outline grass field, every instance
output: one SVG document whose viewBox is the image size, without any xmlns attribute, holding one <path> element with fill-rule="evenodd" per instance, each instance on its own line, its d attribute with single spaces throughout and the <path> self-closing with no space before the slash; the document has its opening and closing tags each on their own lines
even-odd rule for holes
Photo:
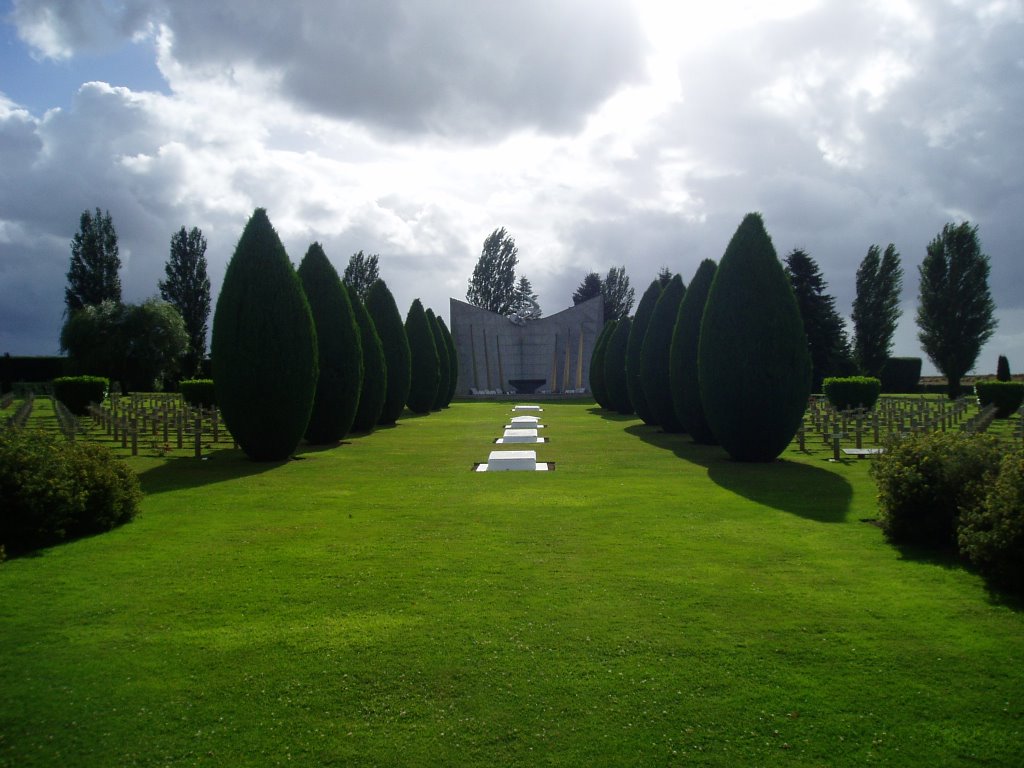
<svg viewBox="0 0 1024 768">
<path fill-rule="evenodd" d="M 147 494 L 139 518 L 121 529 L 0 564 L 0 765 L 9 766 L 535 766 L 768 766 L 1018 766 L 1024 761 L 1024 614 L 1020 603 L 987 592 L 981 579 L 950 560 L 890 547 L 870 520 L 877 514 L 867 460 L 832 463 L 825 445 L 807 454 L 791 449 L 774 465 L 737 465 L 722 453 L 578 402 L 545 404 L 548 444 L 538 446 L 538 459 L 557 462 L 555 472 L 480 474 L 469 470 L 486 457 L 510 412 L 510 403 L 466 403 L 279 464 L 256 464 L 221 446 L 203 460 L 172 455 L 131 458 Z"/>
</svg>

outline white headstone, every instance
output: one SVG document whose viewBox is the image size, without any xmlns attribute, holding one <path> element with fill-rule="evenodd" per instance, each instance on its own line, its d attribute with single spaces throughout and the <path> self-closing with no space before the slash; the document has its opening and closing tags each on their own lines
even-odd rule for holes
<svg viewBox="0 0 1024 768">
<path fill-rule="evenodd" d="M 542 411 L 541 406 L 532 404 L 522 404 L 520 405 L 516 405 L 513 407 L 513 411 L 529 411 L 538 412 Z"/>
<path fill-rule="evenodd" d="M 525 425 L 537 425 L 539 421 L 539 417 L 535 416 L 516 416 L 511 418 L 511 423 L 514 425 L 520 425 L 524 428 L 531 428 Z"/>
<path fill-rule="evenodd" d="M 533 443 L 538 442 L 538 429 L 514 429 L 505 429 L 503 435 L 502 439 L 504 443 L 512 443 L 516 442 L 525 443 Z"/>
<path fill-rule="evenodd" d="M 537 467 L 536 451 L 492 451 L 489 455 L 487 465 L 488 471 L 535 471 Z"/>
</svg>

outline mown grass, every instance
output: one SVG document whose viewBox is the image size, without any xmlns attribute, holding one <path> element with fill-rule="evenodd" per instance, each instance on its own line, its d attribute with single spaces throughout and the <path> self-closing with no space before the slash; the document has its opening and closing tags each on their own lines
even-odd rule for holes
<svg viewBox="0 0 1024 768">
<path fill-rule="evenodd" d="M 147 494 L 140 517 L 127 527 L 0 565 L 0 765 L 591 765 L 1017 765 L 1024 750 L 1024 619 L 1019 602 L 988 593 L 979 577 L 940 556 L 891 548 L 870 520 L 876 513 L 868 460 L 833 463 L 822 444 L 769 465 L 744 465 L 625 417 L 602 416 L 586 403 L 545 404 L 548 444 L 538 446 L 539 459 L 558 463 L 552 473 L 473 474 L 472 463 L 485 460 L 510 411 L 509 403 L 457 403 L 448 409 L 279 464 L 254 464 L 222 446 L 202 461 L 182 456 L 133 458 Z"/>
</svg>

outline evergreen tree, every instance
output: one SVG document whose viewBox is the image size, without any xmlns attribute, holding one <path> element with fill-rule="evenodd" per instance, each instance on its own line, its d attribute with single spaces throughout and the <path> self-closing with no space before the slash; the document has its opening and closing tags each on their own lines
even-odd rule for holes
<svg viewBox="0 0 1024 768">
<path fill-rule="evenodd" d="M 714 260 L 705 259 L 700 265 L 683 297 L 677 316 L 670 352 L 670 383 L 676 415 L 684 429 L 696 443 L 710 445 L 717 444 L 706 419 L 700 395 L 698 371 L 698 348 L 701 324 L 708 294 L 717 269 Z"/>
<path fill-rule="evenodd" d="M 632 319 L 627 316 L 618 321 L 608 340 L 604 353 L 604 383 L 611 408 L 621 414 L 626 415 L 633 413 L 633 407 L 630 401 L 626 382 L 625 359 Z"/>
<path fill-rule="evenodd" d="M 360 332 L 347 291 L 319 242 L 314 242 L 309 247 L 298 269 L 298 274 L 310 307 L 316 331 L 319 367 L 319 374 L 310 418 L 305 433 L 306 440 L 313 444 L 331 444 L 339 441 L 351 430 L 358 406 L 364 374 Z"/>
<path fill-rule="evenodd" d="M 607 410 L 611 410 L 612 406 L 607 394 L 607 389 L 605 385 L 605 354 L 608 342 L 618 321 L 608 321 L 603 327 L 596 341 L 592 354 L 589 372 L 590 387 L 595 400 L 600 407 Z"/>
<path fill-rule="evenodd" d="M 652 313 L 662 292 L 662 284 L 659 279 L 654 279 L 642 296 L 634 316 L 627 345 L 626 364 L 627 388 L 636 413 L 647 425 L 657 425 L 657 421 L 647 402 L 641 381 L 641 351 Z"/>
<path fill-rule="evenodd" d="M 901 312 L 900 307 L 903 273 L 899 254 L 891 242 L 882 255 L 877 245 L 872 245 L 858 268 L 856 276 L 856 294 L 852 311 L 852 318 L 854 331 L 853 358 L 863 374 L 876 377 L 880 374 L 882 365 L 891 353 L 892 341 Z"/>
<path fill-rule="evenodd" d="M 794 436 L 802 420 L 810 392 L 811 364 L 803 324 L 794 294 L 759 214 L 751 213 L 744 218 L 723 255 L 709 293 L 702 320 L 698 354 L 699 387 L 706 417 L 715 437 L 734 460 L 770 462 L 779 456 Z"/>
<path fill-rule="evenodd" d="M 485 240 L 467 290 L 466 299 L 469 304 L 506 316 L 510 314 L 515 297 L 515 269 L 518 263 L 518 250 L 512 237 L 502 228 L 493 231 Z"/>
<path fill-rule="evenodd" d="M 352 426 L 353 432 L 371 432 L 378 421 L 387 395 L 387 371 L 383 348 L 374 324 L 365 307 L 352 287 L 345 285 L 353 312 L 360 331 L 360 342 L 363 360 L 363 381 L 358 402 L 358 406 Z"/>
<path fill-rule="evenodd" d="M 281 461 L 293 454 L 309 423 L 319 373 L 316 332 L 308 301 L 286 252 L 264 209 L 257 208 L 248 222 L 229 263 L 215 309 L 211 347 L 216 396 L 227 427 L 247 456 L 258 461 Z"/>
<path fill-rule="evenodd" d="M 537 295 L 533 293 L 532 285 L 526 277 L 522 275 L 516 285 L 510 316 L 513 321 L 518 323 L 538 319 L 543 315 L 537 300 Z"/>
<path fill-rule="evenodd" d="M 439 367 L 440 363 L 432 331 L 425 311 L 419 299 L 414 299 L 406 317 L 405 328 L 411 352 L 411 384 L 406 404 L 413 413 L 426 414 L 430 412 L 436 398 L 440 377 Z"/>
<path fill-rule="evenodd" d="M 411 381 L 411 351 L 403 322 L 392 294 L 383 280 L 379 279 L 371 287 L 365 303 L 367 311 L 373 321 L 382 345 L 386 362 L 386 382 L 387 388 L 385 401 L 378 423 L 382 425 L 393 425 L 401 416 L 408 398 Z"/>
<path fill-rule="evenodd" d="M 440 410 L 448 404 L 448 394 L 451 373 L 448 349 L 437 318 L 437 317 L 429 307 L 426 311 L 426 315 L 433 338 L 439 362 L 438 370 L 439 374 L 437 390 L 431 410 Z"/>
<path fill-rule="evenodd" d="M 676 274 L 662 292 L 653 311 L 641 350 L 640 379 L 645 398 L 655 421 L 666 433 L 682 432 L 683 427 L 675 413 L 670 378 L 670 348 L 680 306 L 686 291 L 681 275 Z"/>
<path fill-rule="evenodd" d="M 456 347 L 452 336 L 443 319 L 439 315 L 437 318 L 438 324 L 444 338 L 448 353 L 449 363 L 449 384 L 447 396 L 444 405 L 446 407 L 450 404 L 456 392 L 459 372 L 459 366 Z"/>
<path fill-rule="evenodd" d="M 917 320 L 920 331 L 918 337 L 924 350 L 938 370 L 947 377 L 949 398 L 958 397 L 961 377 L 973 368 L 982 346 L 993 334 L 997 324 L 994 314 L 995 306 L 988 287 L 989 257 L 982 253 L 976 227 L 965 222 L 958 225 L 946 224 L 942 231 L 928 246 L 925 258 L 919 267 L 920 287 Z"/>
<path fill-rule="evenodd" d="M 162 298 L 177 308 L 185 324 L 189 337 L 189 350 L 182 362 L 182 373 L 186 378 L 197 374 L 201 362 L 206 354 L 206 342 L 211 304 L 210 282 L 207 273 L 207 261 L 205 256 L 207 242 L 201 231 L 195 227 L 188 231 L 183 225 L 171 238 L 169 258 L 165 265 L 166 280 L 160 280 L 158 286 Z"/>
<path fill-rule="evenodd" d="M 849 368 L 850 351 L 843 320 L 836 310 L 834 297 L 825 293 L 827 285 L 815 260 L 801 249 L 794 249 L 785 259 L 785 270 L 794 292 L 803 322 L 812 363 L 812 391 L 820 393 L 823 380 L 826 376 L 844 375 Z"/>
<path fill-rule="evenodd" d="M 598 272 L 589 272 L 572 295 L 573 304 L 576 305 L 593 298 L 601 294 L 603 282 Z"/>
<path fill-rule="evenodd" d="M 657 275 L 657 279 L 662 288 L 666 287 L 673 277 L 673 274 L 668 266 L 662 266 Z"/>
<path fill-rule="evenodd" d="M 620 320 L 628 316 L 634 302 L 634 291 L 630 286 L 629 278 L 625 273 L 625 267 L 610 267 L 610 269 L 602 284 L 602 295 L 604 299 L 604 318 L 605 322 L 612 319 Z"/>
<path fill-rule="evenodd" d="M 69 314 L 86 306 L 97 305 L 106 300 L 121 303 L 121 285 L 118 272 L 121 266 L 117 236 L 109 211 L 104 215 L 97 207 L 93 216 L 87 209 L 81 213 L 79 231 L 75 234 L 71 243 L 71 256 L 65 293 L 66 308 Z"/>
<path fill-rule="evenodd" d="M 344 271 L 343 282 L 354 290 L 360 301 L 365 302 L 369 289 L 379 278 L 379 256 L 375 254 L 368 256 L 361 250 L 351 256 L 349 262 Z"/>
<path fill-rule="evenodd" d="M 1012 380 L 1008 357 L 1001 355 L 998 356 L 996 377 L 998 381 L 1008 382 Z"/>
</svg>

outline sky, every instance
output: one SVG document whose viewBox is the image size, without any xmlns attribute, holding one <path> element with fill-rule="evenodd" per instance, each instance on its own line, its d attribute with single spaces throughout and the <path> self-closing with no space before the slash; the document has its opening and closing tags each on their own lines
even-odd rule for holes
<svg viewBox="0 0 1024 768">
<path fill-rule="evenodd" d="M 1016 373 L 1024 367 L 1024 0 L 801 0 L 689 2 L 684 0 L 289 0 L 0 0 L 0 354 L 57 354 L 71 244 L 82 210 L 109 210 L 119 235 L 124 300 L 137 302 L 157 294 L 172 234 L 183 226 L 204 231 L 214 300 L 244 225 L 256 207 L 264 207 L 295 264 L 317 240 L 340 273 L 356 251 L 380 254 L 380 270 L 403 312 L 416 297 L 447 319 L 450 297 L 462 300 L 485 237 L 504 226 L 520 248 L 517 275 L 530 279 L 545 315 L 564 310 L 587 273 L 624 265 L 638 298 L 663 265 L 689 281 L 703 258 L 718 260 L 746 212 L 760 211 L 780 258 L 800 247 L 818 262 L 841 314 L 850 316 L 857 267 L 871 245 L 896 244 L 906 273 L 893 354 L 925 357 L 925 373 L 936 371 L 917 343 L 918 264 L 945 223 L 972 222 L 991 261 L 991 285 L 999 326 L 979 357 L 976 373 L 992 373 L 1002 353 Z"/>
</svg>

